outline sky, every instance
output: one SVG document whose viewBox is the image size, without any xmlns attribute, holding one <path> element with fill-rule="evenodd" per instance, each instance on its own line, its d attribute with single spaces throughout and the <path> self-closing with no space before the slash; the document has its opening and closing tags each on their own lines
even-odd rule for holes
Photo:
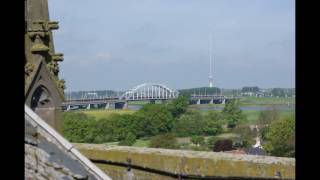
<svg viewBox="0 0 320 180">
<path fill-rule="evenodd" d="M 145 82 L 165 84 L 174 89 L 179 89 L 197 87 L 204 87 L 209 85 L 209 52 L 210 34 L 212 34 L 213 78 L 214 86 L 221 88 L 241 88 L 245 86 L 256 86 L 263 88 L 283 87 L 288 88 L 295 87 L 295 0 L 290 0 L 49 0 L 49 12 L 51 21 L 59 21 L 59 29 L 53 32 L 56 52 L 64 53 L 64 60 L 60 65 L 60 78 L 66 80 L 67 91 L 90 90 L 126 90 Z"/>
</svg>

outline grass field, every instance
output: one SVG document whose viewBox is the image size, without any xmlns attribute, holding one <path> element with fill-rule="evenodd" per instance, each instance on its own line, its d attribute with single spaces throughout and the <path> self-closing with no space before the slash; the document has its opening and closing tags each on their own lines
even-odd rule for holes
<svg viewBox="0 0 320 180">
<path fill-rule="evenodd" d="M 214 137 L 220 138 L 224 139 L 223 138 L 229 139 L 227 138 L 232 138 L 239 137 L 239 135 L 234 133 L 224 133 L 220 134 Z"/>
<path fill-rule="evenodd" d="M 135 112 L 135 110 L 130 110 L 114 109 L 103 110 L 99 109 L 101 110 L 97 109 L 99 110 L 88 110 L 78 111 L 76 112 L 81 112 L 87 115 L 95 117 L 97 119 L 106 118 L 110 116 L 112 114 L 131 114 Z"/>
<path fill-rule="evenodd" d="M 107 109 L 109 110 L 102 109 L 99 109 L 95 110 L 87 110 L 75 111 L 77 112 L 81 112 L 86 114 L 87 115 L 95 117 L 97 119 L 106 118 L 110 116 L 112 114 L 131 114 L 135 112 L 137 110 L 132 110 L 114 109 Z M 246 123 L 253 123 L 258 119 L 260 111 L 250 110 L 246 110 L 242 112 L 247 116 L 247 120 Z M 280 111 L 280 115 L 281 117 L 289 115 L 290 113 L 294 113 L 294 110 L 290 111 Z M 209 112 L 208 110 L 201 110 L 198 112 L 202 112 L 200 113 L 205 114 Z M 190 107 L 190 109 L 196 109 L 198 108 Z M 263 101 L 261 102 L 265 102 L 267 101 Z M 218 110 L 216 111 L 220 111 L 222 110 Z M 271 100 L 270 101 L 271 103 Z"/>
<path fill-rule="evenodd" d="M 247 111 L 243 111 L 243 113 L 247 116 L 247 120 L 246 123 L 254 123 L 258 120 L 260 112 L 261 111 L 248 110 Z M 296 111 L 279 111 L 280 117 L 281 118 L 287 116 L 288 116 Z"/>
<path fill-rule="evenodd" d="M 131 146 L 136 147 L 148 147 L 148 146 L 150 142 L 150 140 L 147 140 L 139 139 Z"/>
<path fill-rule="evenodd" d="M 244 123 L 254 123 L 258 120 L 259 116 L 259 115 L 261 111 L 251 110 L 244 110 L 246 111 L 242 111 L 245 116 L 246 114 L 247 119 Z M 280 117 L 284 117 L 289 115 L 293 113 L 295 113 L 295 111 L 293 110 L 289 111 L 279 111 Z M 210 111 L 208 110 L 204 111 L 199 111 L 200 113 L 204 115 Z M 215 111 L 221 112 L 221 110 L 217 110 Z"/>
<path fill-rule="evenodd" d="M 136 142 L 131 146 L 134 147 L 148 147 L 148 146 L 150 142 L 150 140 L 142 139 L 137 139 Z M 107 142 L 109 143 L 105 143 L 103 144 L 110 145 L 117 145 L 120 143 L 118 142 Z"/>
<path fill-rule="evenodd" d="M 136 147 L 148 147 L 150 140 L 148 139 L 139 139 L 131 146 Z M 239 137 L 239 135 L 234 133 L 223 133 L 216 136 L 215 137 L 223 139 L 226 139 Z M 176 137 L 178 144 L 186 144 L 190 145 L 191 143 L 191 137 Z M 107 143 L 110 145 L 115 145 L 118 143 L 114 142 L 112 143 Z M 213 136 L 204 136 L 205 140 Z"/>
<path fill-rule="evenodd" d="M 267 97 L 245 97 L 240 99 L 240 104 L 241 106 L 246 105 L 278 105 L 291 103 L 289 104 L 295 104 L 295 98 L 285 98 Z"/>
</svg>

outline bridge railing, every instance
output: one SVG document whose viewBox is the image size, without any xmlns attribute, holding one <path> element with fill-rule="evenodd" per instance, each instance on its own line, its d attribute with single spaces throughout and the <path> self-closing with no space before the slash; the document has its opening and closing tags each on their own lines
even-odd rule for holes
<svg viewBox="0 0 320 180">
<path fill-rule="evenodd" d="M 84 102 L 93 101 L 108 100 L 116 100 L 120 98 L 118 97 L 107 97 L 105 98 L 93 98 L 89 99 L 91 98 L 87 99 L 71 99 L 71 100 L 69 99 L 64 102 Z"/>
</svg>

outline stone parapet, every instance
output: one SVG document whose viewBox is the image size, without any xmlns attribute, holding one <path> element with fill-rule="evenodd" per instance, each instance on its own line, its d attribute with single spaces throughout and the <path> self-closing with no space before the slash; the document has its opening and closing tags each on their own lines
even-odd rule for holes
<svg viewBox="0 0 320 180">
<path fill-rule="evenodd" d="M 295 179 L 295 158 L 284 158 L 280 157 L 264 156 L 237 154 L 233 154 L 218 152 L 207 152 L 180 150 L 173 150 L 149 148 L 141 148 L 121 146 L 112 146 L 92 144 L 73 144 L 76 148 L 95 163 L 112 177 L 117 177 L 117 179 L 124 179 L 129 178 L 119 178 L 119 174 L 117 174 L 116 167 L 122 166 L 122 169 L 118 168 L 118 173 L 123 173 L 125 165 L 130 165 L 133 169 L 134 179 L 172 179 L 176 174 L 176 177 L 187 177 L 221 179 Z M 150 172 L 158 175 L 167 175 L 168 178 L 150 178 Z M 149 178 L 144 177 L 141 175 L 141 171 L 145 171 Z"/>
</svg>

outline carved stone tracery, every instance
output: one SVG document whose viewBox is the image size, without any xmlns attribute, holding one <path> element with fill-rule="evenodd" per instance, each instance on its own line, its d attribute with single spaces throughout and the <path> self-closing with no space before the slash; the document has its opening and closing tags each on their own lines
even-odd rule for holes
<svg viewBox="0 0 320 180">
<path fill-rule="evenodd" d="M 59 28 L 58 21 L 49 21 L 48 4 L 47 0 L 26 0 L 25 3 L 25 66 L 25 97 L 26 104 L 34 110 L 41 117 L 49 122 L 54 122 L 50 124 L 54 126 L 57 117 L 58 117 L 57 112 L 60 108 L 63 99 L 65 86 L 64 80 L 59 78 L 59 65 L 58 63 L 63 61 L 63 54 L 54 52 L 52 29 L 55 30 Z"/>
</svg>

